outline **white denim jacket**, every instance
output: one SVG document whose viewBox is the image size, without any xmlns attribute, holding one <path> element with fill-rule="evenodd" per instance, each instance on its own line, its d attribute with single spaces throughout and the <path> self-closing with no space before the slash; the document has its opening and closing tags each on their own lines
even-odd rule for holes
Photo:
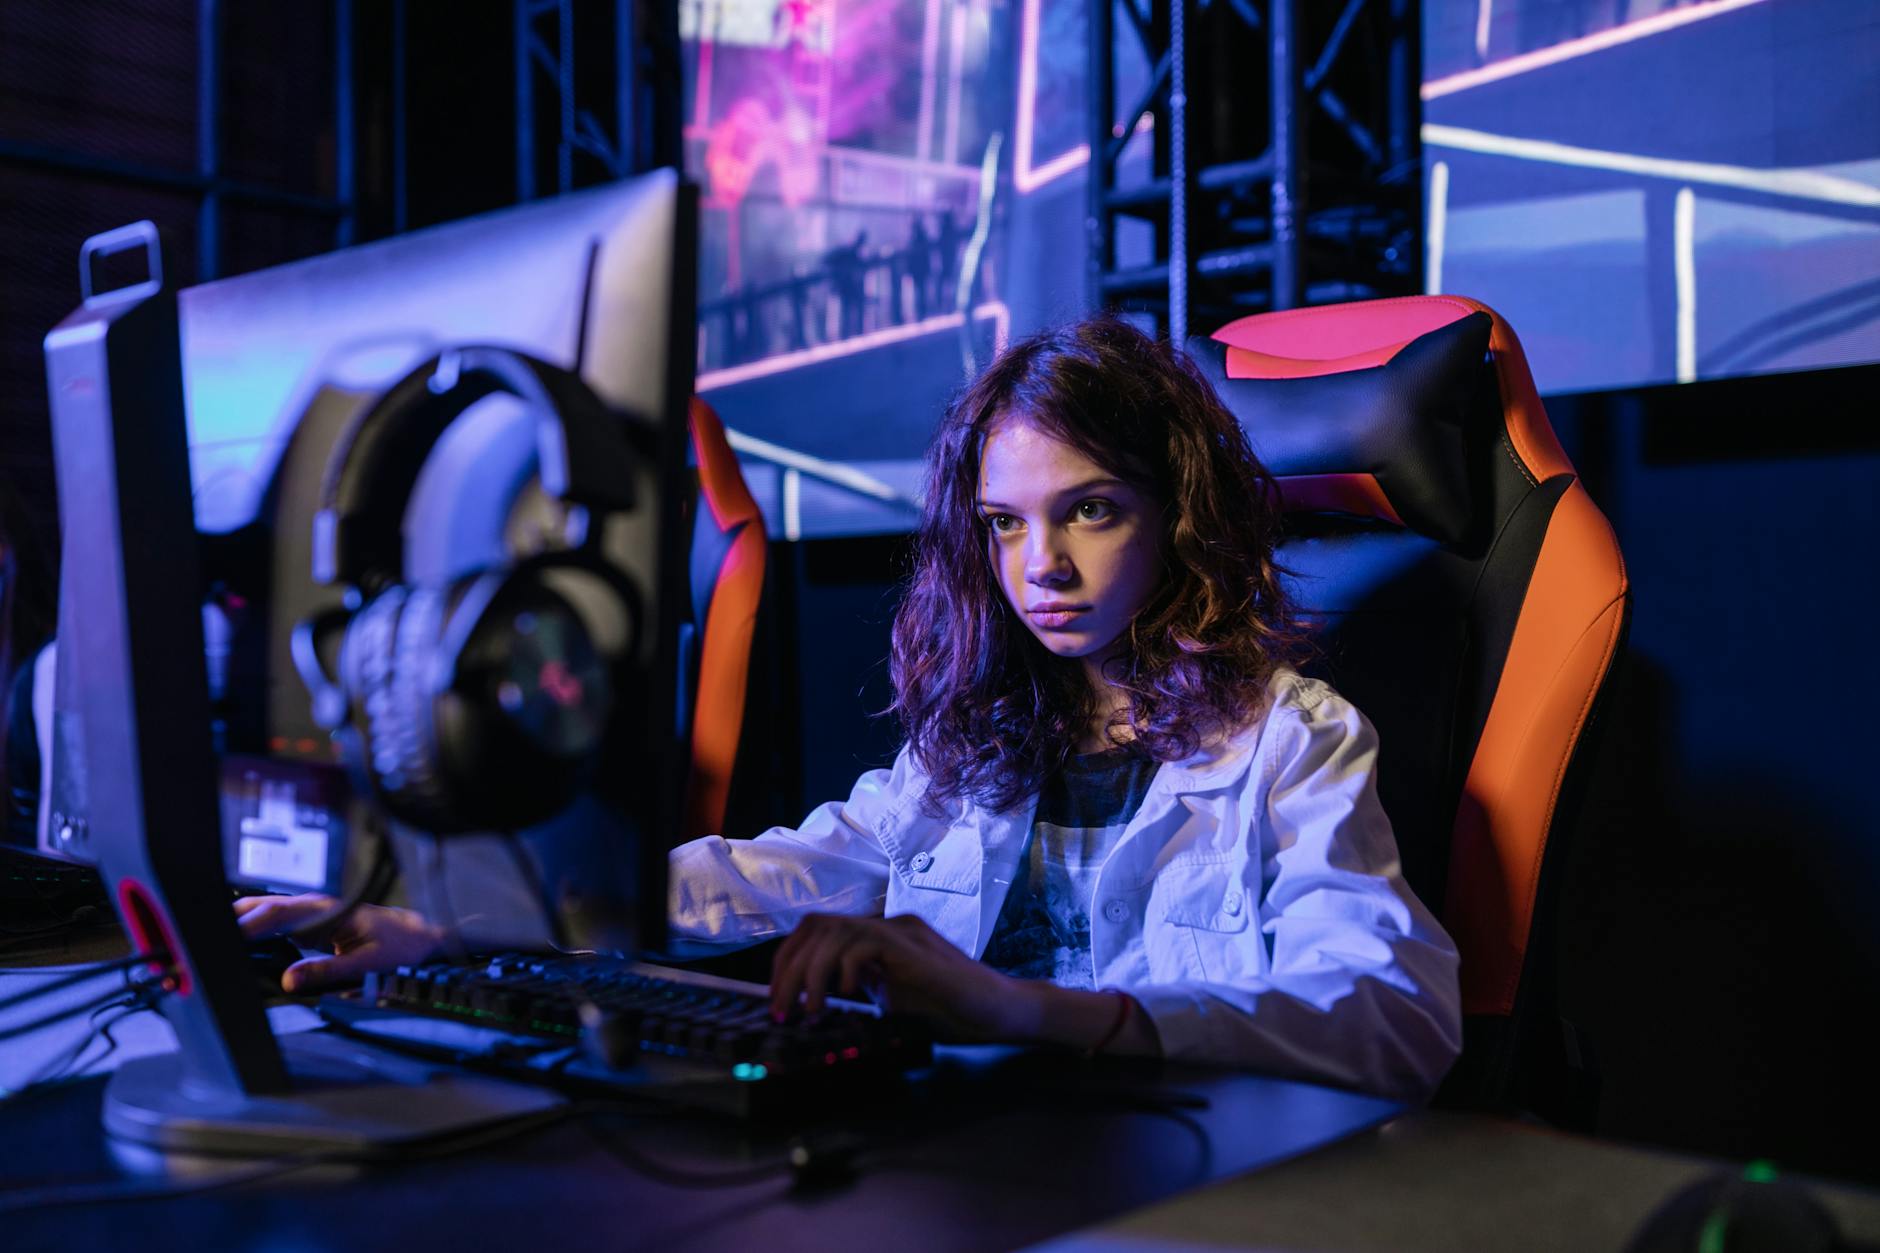
<svg viewBox="0 0 1880 1253">
<path fill-rule="evenodd" d="M 1273 678 L 1264 715 L 1213 750 L 1159 768 L 1139 810 L 1098 872 L 1090 914 L 1095 986 L 1127 989 L 1151 1017 L 1167 1057 L 1238 1066 L 1413 1099 L 1427 1097 L 1460 1051 L 1461 1029 L 1455 945 L 1403 881 L 1391 827 L 1375 796 L 1376 734 L 1357 709 L 1324 684 L 1285 669 Z M 707 837 L 680 846 L 672 855 L 670 908 L 675 951 L 694 955 L 738 947 L 788 932 L 807 914 L 917 915 L 966 953 L 983 953 L 1026 845 L 1036 800 L 997 814 L 968 801 L 948 802 L 937 816 L 920 803 L 927 779 L 904 747 L 891 769 L 864 773 L 846 802 L 822 805 L 795 830 L 778 827 L 750 841 Z"/>
</svg>

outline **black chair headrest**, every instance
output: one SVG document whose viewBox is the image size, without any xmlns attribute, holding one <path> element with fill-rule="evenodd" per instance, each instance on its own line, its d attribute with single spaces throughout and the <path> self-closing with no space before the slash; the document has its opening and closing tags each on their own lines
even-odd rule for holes
<svg viewBox="0 0 1880 1253">
<path fill-rule="evenodd" d="M 1346 512 L 1381 517 L 1448 544 L 1460 544 L 1472 533 L 1477 505 L 1471 495 L 1467 438 L 1471 411 L 1485 383 L 1492 318 L 1478 311 L 1415 338 L 1382 364 L 1299 377 L 1229 377 L 1229 346 L 1215 339 L 1191 337 L 1188 351 L 1245 430 L 1257 456 L 1278 479 L 1289 510 L 1299 512 Z"/>
</svg>

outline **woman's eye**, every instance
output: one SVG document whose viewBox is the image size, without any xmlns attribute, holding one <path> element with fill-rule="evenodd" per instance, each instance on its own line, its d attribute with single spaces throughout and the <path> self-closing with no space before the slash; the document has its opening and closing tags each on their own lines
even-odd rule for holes
<svg viewBox="0 0 1880 1253">
<path fill-rule="evenodd" d="M 1116 510 L 1110 502 L 1098 499 L 1081 501 L 1075 508 L 1075 515 L 1078 520 L 1089 522 L 1099 521 L 1109 518 Z"/>
<path fill-rule="evenodd" d="M 1011 515 L 999 513 L 987 515 L 988 525 L 995 534 L 1005 534 L 1016 528 L 1017 519 Z"/>
</svg>

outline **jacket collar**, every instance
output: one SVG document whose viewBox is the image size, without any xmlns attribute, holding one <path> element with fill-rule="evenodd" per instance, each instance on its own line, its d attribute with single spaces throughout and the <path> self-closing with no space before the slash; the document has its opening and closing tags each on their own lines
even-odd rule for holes
<svg viewBox="0 0 1880 1253">
<path fill-rule="evenodd" d="M 1259 727 L 1257 723 L 1216 742 L 1179 761 L 1164 763 L 1159 772 L 1174 790 L 1185 793 L 1211 791 L 1237 784 L 1246 778 L 1259 740 Z"/>
<path fill-rule="evenodd" d="M 1263 715 L 1228 735 L 1206 745 L 1182 760 L 1163 763 L 1158 769 L 1152 789 L 1180 795 L 1210 792 L 1238 786 L 1247 779 L 1268 717 Z M 1022 823 L 1027 830 L 1038 803 L 1036 794 L 1024 797 L 1004 811 L 994 813 L 957 801 L 941 806 L 946 820 L 957 820 L 977 811 L 982 823 Z M 890 827 L 904 815 L 922 811 L 925 779 L 920 786 L 908 789 L 882 819 L 881 828 Z"/>
<path fill-rule="evenodd" d="M 1256 721 L 1178 761 L 1162 763 L 1158 768 L 1151 791 L 1177 795 L 1197 794 L 1237 787 L 1246 780 L 1260 739 L 1261 721 Z M 1008 809 L 997 813 L 984 813 L 988 822 L 1020 824 L 1027 830 L 1038 803 L 1036 793 L 1022 798 Z"/>
<path fill-rule="evenodd" d="M 1266 700 L 1258 713 L 1246 724 L 1181 761 L 1164 764 L 1162 772 L 1177 791 L 1192 793 L 1211 791 L 1244 783 L 1252 771 L 1260 744 L 1277 708 L 1296 699 L 1302 678 L 1293 668 L 1281 666 L 1268 679 Z"/>
</svg>

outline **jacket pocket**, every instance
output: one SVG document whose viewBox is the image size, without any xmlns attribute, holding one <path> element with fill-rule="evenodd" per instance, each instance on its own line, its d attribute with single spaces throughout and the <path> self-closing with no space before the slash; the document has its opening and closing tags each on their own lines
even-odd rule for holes
<svg viewBox="0 0 1880 1253">
<path fill-rule="evenodd" d="M 983 860 L 980 841 L 975 831 L 955 827 L 927 835 L 926 839 L 908 837 L 905 833 L 891 843 L 885 840 L 897 877 L 908 887 L 976 896 L 980 889 Z"/>
<path fill-rule="evenodd" d="M 1245 889 L 1237 877 L 1232 862 L 1171 864 L 1157 877 L 1157 894 L 1163 898 L 1162 921 L 1172 925 L 1225 934 L 1243 932 L 1248 928 L 1252 909 Z"/>
<path fill-rule="evenodd" d="M 1158 905 L 1150 912 L 1156 934 L 1151 938 L 1152 966 L 1157 965 L 1154 949 L 1164 952 L 1163 962 L 1186 969 L 1186 975 L 1207 982 L 1232 982 L 1258 967 L 1258 934 L 1248 934 L 1253 908 L 1245 889 L 1237 877 L 1234 861 L 1175 863 L 1164 867 L 1155 884 Z"/>
</svg>

